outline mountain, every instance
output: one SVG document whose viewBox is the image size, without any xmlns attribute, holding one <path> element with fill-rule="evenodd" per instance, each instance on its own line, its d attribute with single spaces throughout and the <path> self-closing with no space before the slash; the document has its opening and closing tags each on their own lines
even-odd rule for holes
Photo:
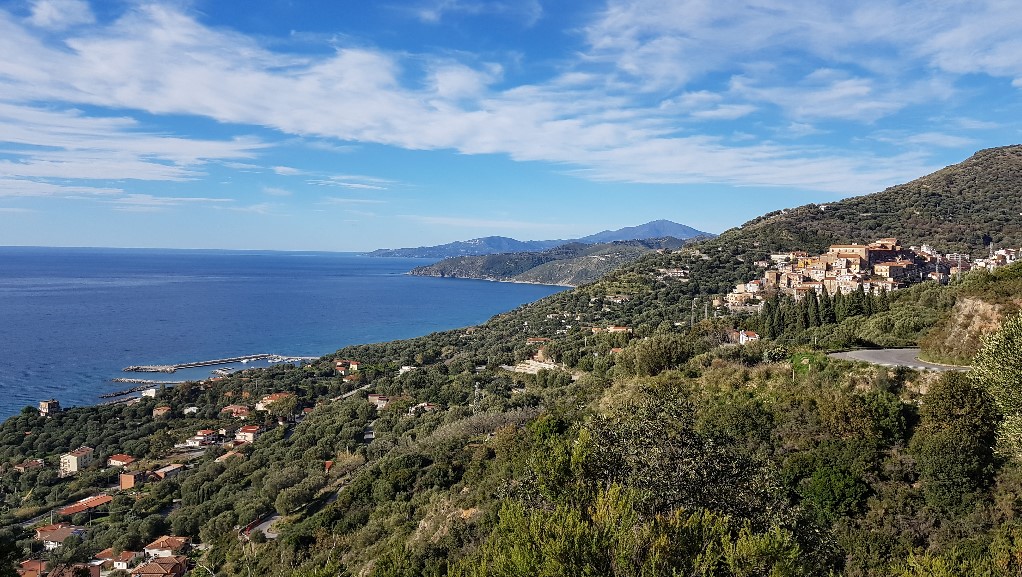
<svg viewBox="0 0 1022 577">
<path fill-rule="evenodd" d="M 710 237 L 714 235 L 693 228 L 666 220 L 657 220 L 642 225 L 597 233 L 580 239 L 523 241 L 501 236 L 491 236 L 427 247 L 388 249 L 380 249 L 370 252 L 368 256 L 420 258 L 444 258 L 504 253 L 539 252 L 570 243 L 597 244 L 617 241 L 638 240 L 672 237 L 684 240 L 699 236 Z"/>
<path fill-rule="evenodd" d="M 672 237 L 679 239 L 688 239 L 700 236 L 714 236 L 688 226 L 661 219 L 637 226 L 624 228 L 613 231 L 605 231 L 575 240 L 582 243 L 593 244 L 636 239 L 650 239 Z"/>
<path fill-rule="evenodd" d="M 765 250 L 781 249 L 820 250 L 833 243 L 861 242 L 883 237 L 896 237 L 902 245 L 929 244 L 944 252 L 969 252 L 979 256 L 992 243 L 996 246 L 1022 246 L 1022 145 L 981 150 L 968 159 L 912 181 L 880 192 L 824 204 L 811 204 L 792 209 L 772 212 L 723 233 L 712 244 L 723 245 L 756 243 Z"/>
<path fill-rule="evenodd" d="M 415 268 L 409 273 L 418 276 L 429 276 L 478 279 L 511 282 L 527 282 L 573 286 L 593 282 L 616 268 L 633 261 L 652 251 L 663 249 L 677 249 L 686 244 L 685 240 L 669 237 L 655 239 L 617 241 L 590 245 L 579 242 L 568 243 L 543 251 L 455 257 L 446 259 L 434 264 Z"/>
</svg>

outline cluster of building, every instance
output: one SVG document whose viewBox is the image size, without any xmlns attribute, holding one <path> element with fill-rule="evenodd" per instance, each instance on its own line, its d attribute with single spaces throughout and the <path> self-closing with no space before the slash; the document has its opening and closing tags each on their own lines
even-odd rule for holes
<svg viewBox="0 0 1022 577">
<path fill-rule="evenodd" d="M 130 572 L 131 576 L 146 577 L 151 576 L 182 577 L 188 570 L 188 559 L 185 555 L 190 547 L 190 541 L 187 537 L 171 536 L 163 536 L 147 545 L 142 551 L 122 551 L 116 554 L 111 547 L 97 553 L 91 562 L 52 566 L 45 560 L 25 560 L 20 563 L 18 574 L 22 577 L 78 577 L 85 574 L 91 577 L 102 577 L 116 570 Z M 42 542 L 44 549 L 52 550 L 60 548 L 64 541 L 73 535 L 80 536 L 86 534 L 86 529 L 65 523 L 56 523 L 35 529 L 35 540 Z"/>
<path fill-rule="evenodd" d="M 868 244 L 853 244 L 831 245 L 825 254 L 813 255 L 800 251 L 770 255 L 769 260 L 759 261 L 758 265 L 767 269 L 761 278 L 737 285 L 724 299 L 731 308 L 760 304 L 767 295 L 781 294 L 800 299 L 810 293 L 846 294 L 861 289 L 865 291 L 894 291 L 913 283 L 929 280 L 945 283 L 953 275 L 976 268 L 993 269 L 1013 263 L 1022 255 L 1022 250 L 1011 249 L 991 250 L 989 257 L 971 260 L 968 254 L 942 254 L 932 247 L 927 245 L 904 248 L 898 244 L 896 238 L 883 238 Z"/>
</svg>

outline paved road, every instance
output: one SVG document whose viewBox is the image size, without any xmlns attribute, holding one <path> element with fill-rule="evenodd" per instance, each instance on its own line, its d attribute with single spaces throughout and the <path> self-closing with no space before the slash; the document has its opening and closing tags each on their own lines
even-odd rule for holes
<svg viewBox="0 0 1022 577">
<path fill-rule="evenodd" d="M 905 366 L 910 368 L 936 371 L 941 372 L 955 370 L 968 370 L 968 367 L 959 367 L 939 365 L 919 360 L 918 357 L 920 350 L 916 348 L 905 348 L 901 349 L 869 349 L 832 353 L 828 356 L 842 359 L 862 361 L 885 366 Z"/>
</svg>

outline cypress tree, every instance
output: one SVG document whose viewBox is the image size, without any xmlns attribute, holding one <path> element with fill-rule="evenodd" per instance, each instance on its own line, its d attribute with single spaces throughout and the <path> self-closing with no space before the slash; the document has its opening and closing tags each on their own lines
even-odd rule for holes
<svg viewBox="0 0 1022 577">
<path fill-rule="evenodd" d="M 809 326 L 812 327 L 817 327 L 822 325 L 822 322 L 817 294 L 816 294 L 815 290 L 808 294 L 806 298 L 808 302 L 807 302 Z"/>
<path fill-rule="evenodd" d="M 824 285 L 819 301 L 819 308 L 821 320 L 821 324 L 830 324 L 836 322 L 833 302 L 825 286 Z"/>
<path fill-rule="evenodd" d="M 886 312 L 890 310 L 890 301 L 888 292 L 885 288 L 881 288 L 880 292 L 877 299 L 876 310 L 878 312 Z"/>
</svg>

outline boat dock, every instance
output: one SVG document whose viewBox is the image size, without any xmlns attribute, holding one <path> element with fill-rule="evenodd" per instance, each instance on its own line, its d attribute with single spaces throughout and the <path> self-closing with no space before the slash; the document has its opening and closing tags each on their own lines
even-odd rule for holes
<svg viewBox="0 0 1022 577">
<path fill-rule="evenodd" d="M 139 379 L 112 379 L 112 382 L 125 383 L 131 383 L 138 384 L 138 386 L 123 390 L 101 394 L 99 398 L 114 398 L 146 390 L 158 385 L 171 386 L 184 383 L 184 381 L 163 381 Z"/>
<path fill-rule="evenodd" d="M 125 367 L 122 372 L 148 372 L 173 373 L 180 369 L 194 368 L 199 367 L 221 365 L 241 362 L 245 363 L 258 360 L 267 360 L 271 362 L 282 362 L 287 361 L 292 362 L 318 359 L 320 357 L 301 357 L 270 354 L 256 354 L 250 355 L 203 361 L 166 365 L 142 365 Z"/>
</svg>

